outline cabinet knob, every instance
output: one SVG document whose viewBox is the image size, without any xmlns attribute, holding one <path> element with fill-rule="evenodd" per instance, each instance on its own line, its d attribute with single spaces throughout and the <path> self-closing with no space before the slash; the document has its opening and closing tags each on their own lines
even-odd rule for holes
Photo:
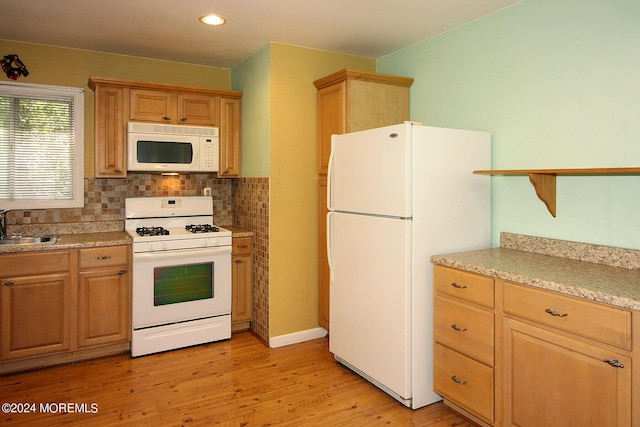
<svg viewBox="0 0 640 427">
<path fill-rule="evenodd" d="M 163 116 L 162 119 L 162 120 L 166 121 L 170 121 L 171 119 L 171 118 L 167 116 Z"/>
<path fill-rule="evenodd" d="M 238 264 L 244 262 L 242 260 L 238 259 L 234 261 L 234 262 Z"/>
<path fill-rule="evenodd" d="M 183 117 L 178 120 L 181 122 L 186 122 L 188 119 L 189 118 Z"/>
<path fill-rule="evenodd" d="M 545 312 L 553 316 L 558 317 L 564 317 L 568 316 L 568 313 L 560 313 L 554 310 L 548 308 L 548 309 L 545 310 Z"/>
<path fill-rule="evenodd" d="M 456 375 L 454 375 L 451 377 L 451 381 L 452 380 L 458 384 L 463 385 L 467 384 L 467 381 L 459 379 Z"/>
<path fill-rule="evenodd" d="M 603 361 L 614 367 L 619 368 L 624 368 L 624 365 L 617 360 L 615 359 L 609 359 L 605 358 Z"/>
<path fill-rule="evenodd" d="M 455 282 L 451 283 L 451 286 L 455 288 L 461 289 L 465 289 L 468 287 L 465 285 L 461 285 Z"/>
<path fill-rule="evenodd" d="M 114 169 L 114 173 L 115 173 L 119 174 L 123 171 L 119 169 Z"/>
<path fill-rule="evenodd" d="M 14 282 L 8 281 L 9 282 L 4 282 L 3 285 L 6 286 L 10 286 L 14 285 Z"/>
<path fill-rule="evenodd" d="M 128 272 L 126 270 L 122 270 L 118 272 L 118 275 L 124 275 Z"/>
</svg>

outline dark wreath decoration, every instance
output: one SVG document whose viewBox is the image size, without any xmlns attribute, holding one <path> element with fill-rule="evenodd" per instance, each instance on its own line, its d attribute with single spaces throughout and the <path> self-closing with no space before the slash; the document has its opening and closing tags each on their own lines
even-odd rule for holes
<svg viewBox="0 0 640 427">
<path fill-rule="evenodd" d="M 9 79 L 16 80 L 22 76 L 28 76 L 29 73 L 24 64 L 19 58 L 18 55 L 12 54 L 4 56 L 0 63 L 1 68 L 6 74 Z"/>
</svg>

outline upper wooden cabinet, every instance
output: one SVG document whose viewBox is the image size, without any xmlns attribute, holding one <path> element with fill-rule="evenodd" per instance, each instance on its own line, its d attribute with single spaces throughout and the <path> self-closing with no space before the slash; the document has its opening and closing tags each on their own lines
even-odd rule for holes
<svg viewBox="0 0 640 427">
<path fill-rule="evenodd" d="M 345 133 L 401 123 L 409 119 L 409 92 L 413 79 L 369 72 L 344 69 L 315 81 L 314 84 L 318 91 L 317 97 L 318 119 L 318 167 L 319 171 L 318 200 L 319 204 L 318 217 L 319 234 L 318 239 L 318 268 L 319 272 L 318 295 L 318 324 L 329 331 L 329 269 L 326 253 L 326 177 L 331 146 L 331 135 Z"/>
<path fill-rule="evenodd" d="M 95 93 L 95 176 L 102 178 L 126 178 L 126 125 L 128 121 L 163 123 L 180 125 L 211 126 L 220 127 L 220 161 L 218 177 L 238 177 L 241 173 L 241 104 L 242 92 L 177 85 L 144 82 L 98 77 L 90 77 L 88 85 Z"/>
<path fill-rule="evenodd" d="M 219 109 L 220 113 L 220 162 L 219 166 L 218 177 L 239 177 L 241 174 L 241 108 L 240 99 L 228 98 L 220 98 L 220 105 Z"/>
<path fill-rule="evenodd" d="M 145 121 L 172 124 L 218 126 L 220 122 L 219 105 L 220 96 L 211 95 L 203 95 L 163 90 L 130 89 L 129 96 L 130 103 L 129 118 L 134 121 Z"/>
<path fill-rule="evenodd" d="M 125 87 L 105 86 L 95 86 L 94 128 L 95 126 L 94 141 L 95 151 L 94 156 L 95 176 L 106 178 L 126 178 L 126 125 L 128 113 L 127 95 Z"/>
<path fill-rule="evenodd" d="M 319 170 L 319 174 L 327 174 L 331 135 L 357 131 L 401 123 L 409 119 L 409 91 L 414 79 L 369 72 L 344 69 L 335 73 L 315 81 L 314 84 L 318 91 Z"/>
</svg>

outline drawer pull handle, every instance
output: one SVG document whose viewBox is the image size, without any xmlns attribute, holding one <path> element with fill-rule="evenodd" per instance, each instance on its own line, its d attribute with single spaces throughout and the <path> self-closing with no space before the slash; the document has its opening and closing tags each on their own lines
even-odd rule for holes
<svg viewBox="0 0 640 427">
<path fill-rule="evenodd" d="M 456 324 L 452 324 L 451 327 L 453 329 L 459 332 L 463 332 L 467 331 L 467 328 L 457 326 Z"/>
<path fill-rule="evenodd" d="M 468 287 L 465 285 L 461 285 L 455 282 L 451 283 L 451 286 L 455 288 L 461 289 L 465 289 Z"/>
<path fill-rule="evenodd" d="M 617 360 L 615 359 L 604 359 L 603 361 L 614 367 L 619 368 L 624 368 L 624 365 Z"/>
<path fill-rule="evenodd" d="M 238 259 L 234 261 L 237 265 L 238 264 L 243 263 L 243 261 L 239 259 Z"/>
<path fill-rule="evenodd" d="M 105 255 L 104 256 L 100 256 L 96 258 L 99 260 L 106 260 L 111 258 L 111 256 Z"/>
<path fill-rule="evenodd" d="M 452 380 L 458 384 L 463 385 L 467 384 L 467 381 L 459 379 L 456 375 L 454 375 L 451 377 L 451 381 Z"/>
<path fill-rule="evenodd" d="M 243 249 L 245 249 L 249 247 L 248 245 L 241 245 L 239 246 L 238 247 L 238 248 Z"/>
<path fill-rule="evenodd" d="M 14 282 L 10 281 L 6 281 L 8 282 L 4 282 L 3 285 L 6 286 L 10 286 L 14 285 Z"/>
<path fill-rule="evenodd" d="M 118 275 L 124 275 L 128 272 L 126 270 L 122 270 L 118 272 Z"/>
<path fill-rule="evenodd" d="M 546 309 L 545 312 L 553 316 L 560 317 L 566 317 L 569 315 L 566 313 L 559 313 L 554 310 L 550 309 Z"/>
</svg>

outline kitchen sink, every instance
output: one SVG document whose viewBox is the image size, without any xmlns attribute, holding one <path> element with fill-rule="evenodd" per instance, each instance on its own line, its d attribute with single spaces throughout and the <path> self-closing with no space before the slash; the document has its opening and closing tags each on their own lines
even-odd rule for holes
<svg viewBox="0 0 640 427">
<path fill-rule="evenodd" d="M 45 236 L 34 237 L 30 236 L 9 236 L 6 238 L 0 240 L 0 245 L 13 245 L 36 244 L 51 244 L 57 242 L 57 236 L 51 235 L 47 235 Z"/>
</svg>

